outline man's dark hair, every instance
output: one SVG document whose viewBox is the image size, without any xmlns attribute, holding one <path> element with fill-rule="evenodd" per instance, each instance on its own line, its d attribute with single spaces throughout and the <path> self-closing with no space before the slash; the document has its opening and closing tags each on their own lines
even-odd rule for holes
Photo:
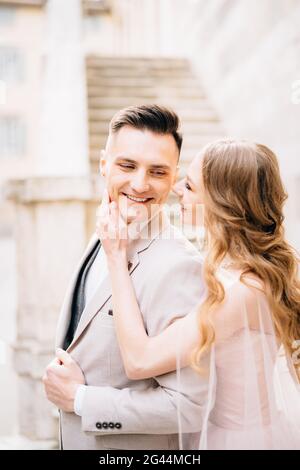
<svg viewBox="0 0 300 470">
<path fill-rule="evenodd" d="M 158 134 L 169 134 L 173 136 L 180 154 L 182 143 L 182 136 L 179 130 L 180 122 L 179 118 L 175 112 L 168 108 L 151 104 L 152 105 L 131 106 L 121 110 L 115 114 L 110 123 L 110 132 L 113 134 L 118 132 L 123 126 L 130 126 L 140 130 L 148 130 Z"/>
</svg>

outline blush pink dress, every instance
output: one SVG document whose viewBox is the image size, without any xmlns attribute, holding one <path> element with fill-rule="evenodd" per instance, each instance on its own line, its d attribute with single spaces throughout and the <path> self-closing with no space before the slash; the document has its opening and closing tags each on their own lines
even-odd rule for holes
<svg viewBox="0 0 300 470">
<path fill-rule="evenodd" d="M 208 391 L 203 410 L 202 433 L 180 434 L 180 447 L 184 449 L 204 449 L 213 450 L 300 449 L 300 388 L 294 364 L 286 358 L 275 334 L 273 318 L 261 283 L 253 278 L 246 278 L 247 286 L 240 279 L 241 272 L 220 268 L 217 274 L 225 289 L 225 300 L 213 315 L 216 334 L 215 342 L 210 351 L 208 377 Z M 198 314 L 194 311 L 195 319 Z M 180 411 L 178 415 L 180 422 Z"/>
</svg>

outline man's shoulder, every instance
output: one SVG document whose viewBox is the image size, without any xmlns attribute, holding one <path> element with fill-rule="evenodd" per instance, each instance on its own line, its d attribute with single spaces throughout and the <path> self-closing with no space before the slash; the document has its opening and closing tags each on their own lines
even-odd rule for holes
<svg viewBox="0 0 300 470">
<path fill-rule="evenodd" d="M 203 263 L 203 257 L 198 250 L 187 238 L 180 229 L 170 224 L 167 230 L 161 233 L 154 241 L 151 246 L 151 256 L 156 256 L 160 263 L 174 266 L 183 262 L 193 262 L 201 264 Z"/>
<path fill-rule="evenodd" d="M 171 226 L 167 233 L 162 233 L 157 237 L 143 254 L 145 257 L 141 262 L 141 267 L 144 271 L 144 276 L 141 276 L 143 284 L 147 287 L 144 291 L 147 295 L 147 307 L 151 305 L 151 324 L 154 329 L 150 331 L 161 331 L 166 324 L 165 321 L 169 320 L 173 315 L 182 316 L 188 313 L 201 299 L 204 291 L 203 272 L 203 257 L 193 244 L 184 236 L 180 230 L 173 226 Z M 161 319 L 158 324 L 153 323 L 154 319 Z"/>
</svg>

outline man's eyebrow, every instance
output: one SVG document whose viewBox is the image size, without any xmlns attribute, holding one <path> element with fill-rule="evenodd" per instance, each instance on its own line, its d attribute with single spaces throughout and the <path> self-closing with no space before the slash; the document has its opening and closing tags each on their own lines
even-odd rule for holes
<svg viewBox="0 0 300 470">
<path fill-rule="evenodd" d="M 166 164 L 153 164 L 149 166 L 152 168 L 157 169 L 161 169 L 170 170 L 170 166 Z"/>
<path fill-rule="evenodd" d="M 138 162 L 134 160 L 124 156 L 118 156 L 116 159 L 116 161 L 121 161 L 119 160 L 125 161 L 131 163 L 136 163 Z"/>
</svg>

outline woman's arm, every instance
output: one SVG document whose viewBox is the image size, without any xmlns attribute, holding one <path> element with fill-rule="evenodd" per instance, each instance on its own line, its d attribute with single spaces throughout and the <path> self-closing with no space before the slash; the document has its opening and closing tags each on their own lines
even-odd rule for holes
<svg viewBox="0 0 300 470">
<path fill-rule="evenodd" d="M 146 332 L 143 320 L 135 294 L 131 278 L 128 272 L 126 251 L 108 255 L 108 266 L 111 278 L 113 310 L 116 332 L 126 373 L 130 379 L 139 379 L 156 376 L 172 371 L 176 369 L 176 356 L 178 352 L 180 338 L 182 338 L 180 352 L 180 367 L 184 367 L 190 364 L 189 356 L 198 340 L 198 328 L 195 314 L 190 314 L 175 321 L 157 336 L 149 337 Z"/>
<path fill-rule="evenodd" d="M 105 191 L 100 212 L 96 231 L 100 238 L 107 257 L 108 267 L 111 279 L 113 309 L 116 332 L 127 376 L 132 379 L 138 379 L 156 376 L 172 371 L 176 369 L 176 358 L 178 351 L 180 338 L 183 339 L 180 349 L 180 367 L 189 365 L 189 356 L 198 339 L 198 329 L 195 315 L 191 314 L 177 320 L 158 335 L 153 337 L 147 335 L 127 265 L 127 227 L 119 216 L 118 209 L 114 202 L 110 203 L 107 191 Z"/>
</svg>

